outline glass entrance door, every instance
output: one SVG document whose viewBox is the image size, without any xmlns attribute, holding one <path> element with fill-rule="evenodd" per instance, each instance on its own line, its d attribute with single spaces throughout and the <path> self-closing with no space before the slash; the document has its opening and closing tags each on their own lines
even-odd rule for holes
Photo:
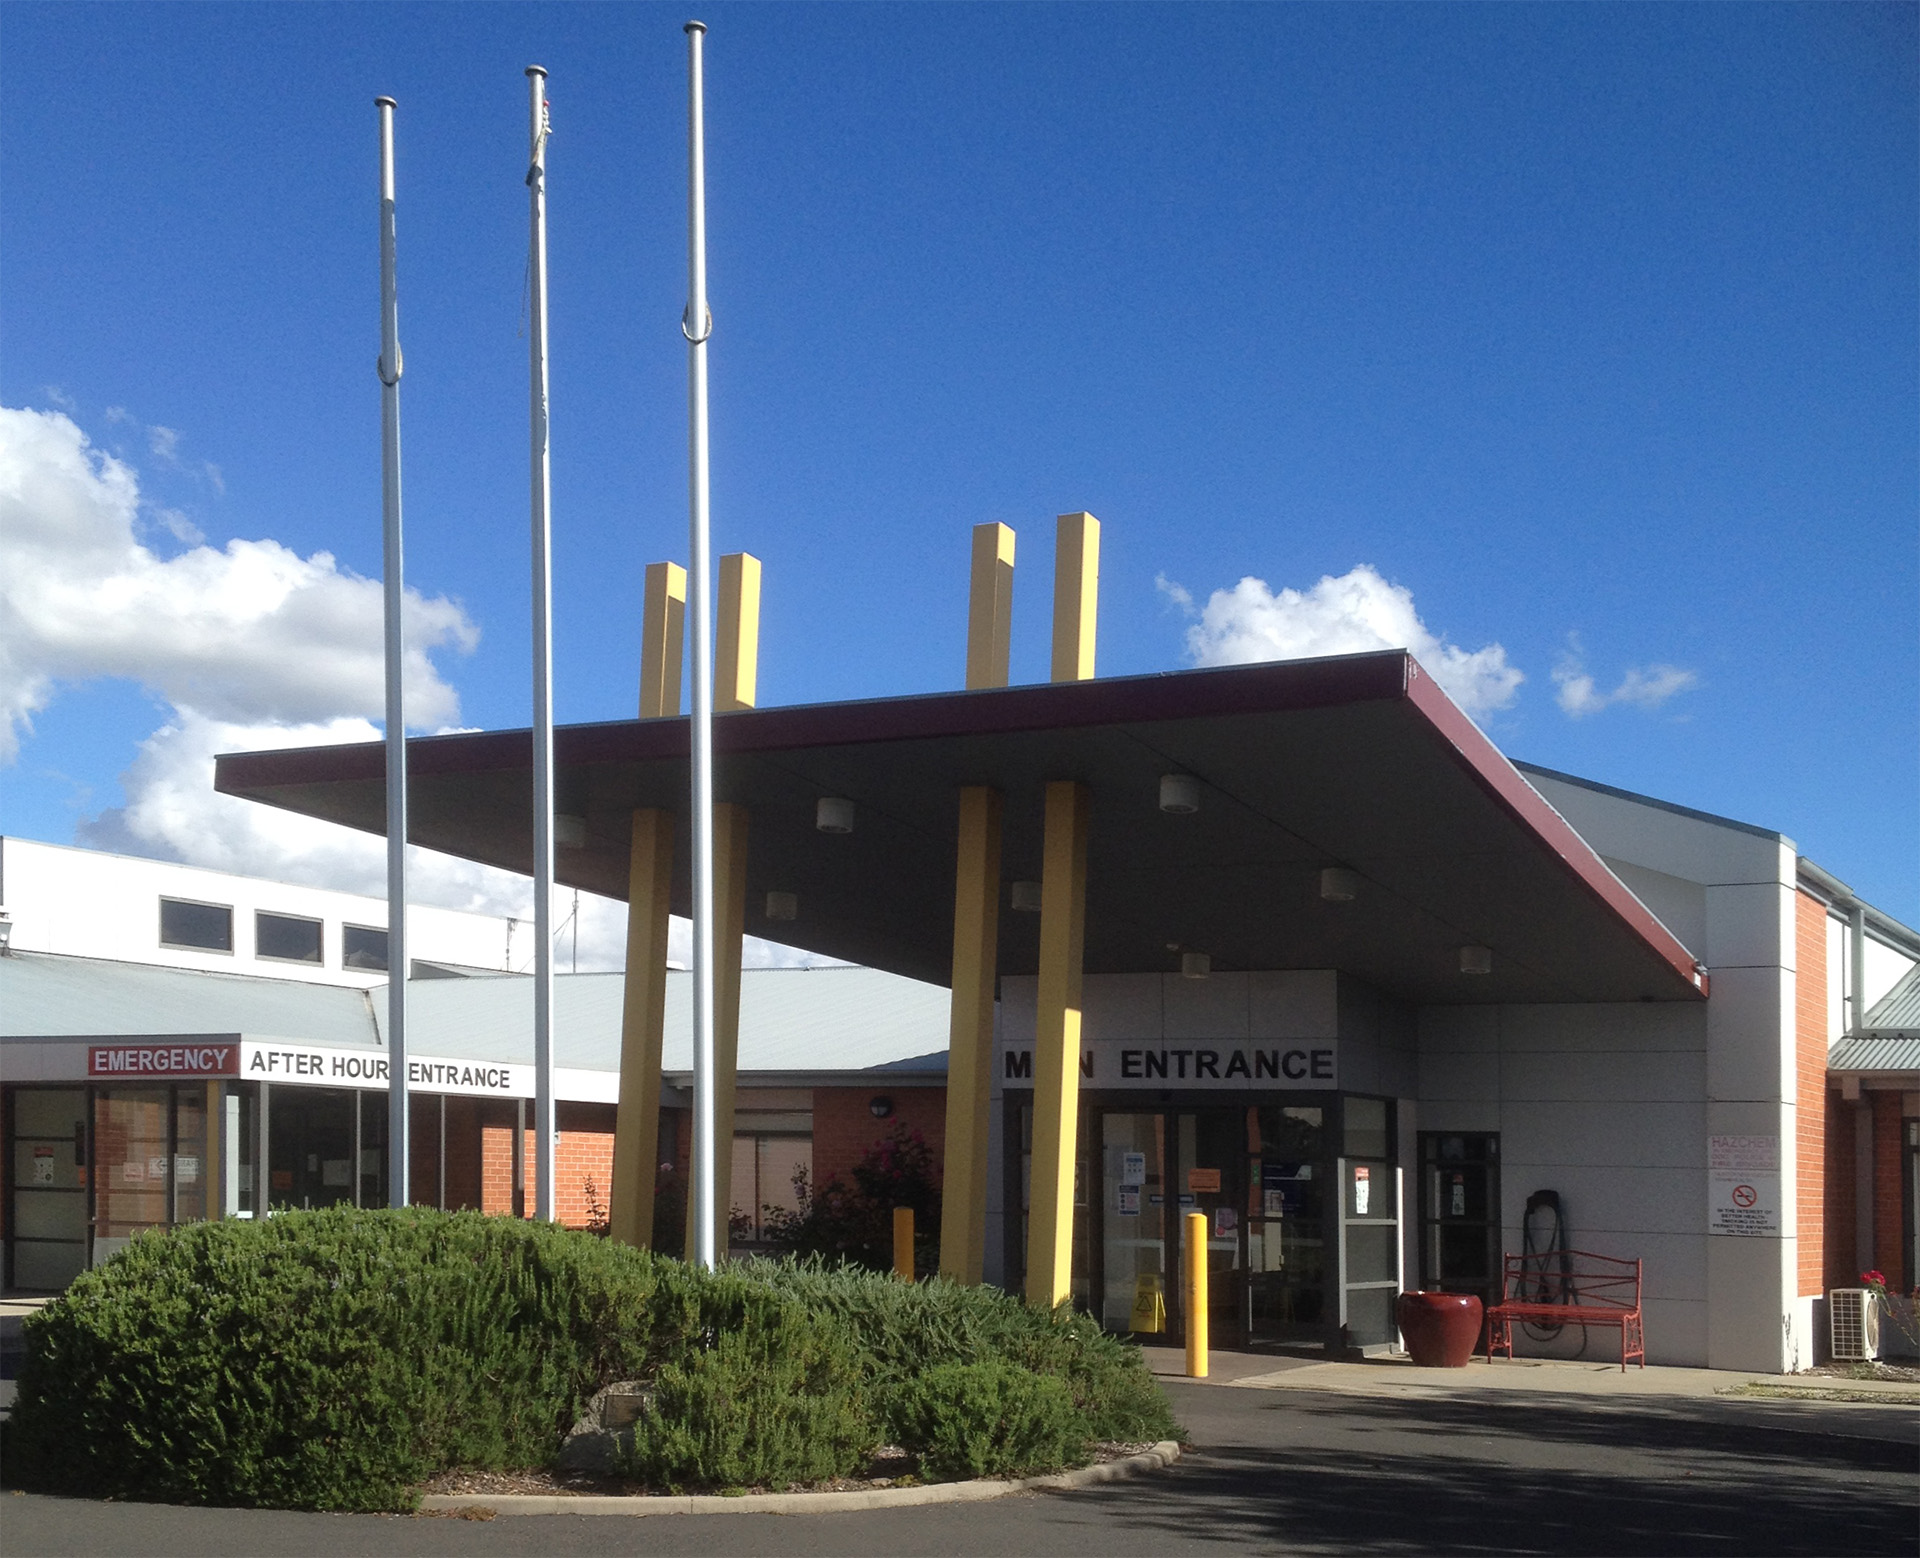
<svg viewBox="0 0 1920 1558">
<path fill-rule="evenodd" d="M 1101 1118 L 1101 1208 L 1103 1256 L 1102 1322 L 1106 1329 L 1158 1336 L 1168 1330 L 1168 1221 L 1166 1161 L 1166 1117 L 1157 1113 L 1105 1113 Z"/>
<path fill-rule="evenodd" d="M 9 1167 L 9 1203 L 6 1224 L 9 1287 L 29 1291 L 61 1291 L 86 1268 L 88 1259 L 87 1110 L 85 1089 L 46 1089 L 26 1087 L 10 1090 L 12 1161 Z"/>
</svg>

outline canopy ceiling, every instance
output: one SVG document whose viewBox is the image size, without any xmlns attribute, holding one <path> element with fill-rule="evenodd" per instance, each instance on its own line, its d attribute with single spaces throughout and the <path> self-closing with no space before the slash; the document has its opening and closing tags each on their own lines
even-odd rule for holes
<svg viewBox="0 0 1920 1558">
<path fill-rule="evenodd" d="M 1034 972 L 1040 916 L 1010 911 L 1004 883 L 1040 879 L 1042 790 L 1049 779 L 1079 779 L 1092 790 L 1086 944 L 1089 973 L 1177 969 L 1179 948 L 1208 952 L 1216 969 L 1336 968 L 1419 1003 L 1700 999 L 1693 959 L 1404 651 L 1313 660 L 883 700 L 744 711 L 715 717 L 716 797 L 751 811 L 747 930 L 820 953 L 944 985 L 950 971 L 958 788 L 991 784 L 1005 795 L 1000 971 Z M 558 851 L 558 880 L 624 900 L 631 811 L 656 806 L 679 814 L 674 910 L 688 912 L 688 719 L 671 718 L 567 727 L 556 732 L 556 808 L 586 818 L 586 847 Z M 410 830 L 418 845 L 531 874 L 531 739 L 525 730 L 411 739 Z M 376 744 L 224 755 L 217 760 L 218 790 L 376 834 L 384 833 L 384 748 Z M 1174 771 L 1202 780 L 1201 810 L 1172 816 L 1157 809 L 1159 777 Z M 814 805 L 824 795 L 853 799 L 858 823 L 848 836 L 817 832 Z M 1353 902 L 1321 901 L 1319 871 L 1345 865 L 1363 878 Z M 798 894 L 798 919 L 774 923 L 763 916 L 769 889 Z M 1491 975 L 1460 974 L 1461 944 L 1492 948 Z"/>
</svg>

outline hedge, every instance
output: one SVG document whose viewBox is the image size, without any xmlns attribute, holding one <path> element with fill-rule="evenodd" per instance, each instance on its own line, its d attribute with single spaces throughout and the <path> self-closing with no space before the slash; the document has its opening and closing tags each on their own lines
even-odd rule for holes
<svg viewBox="0 0 1920 1558">
<path fill-rule="evenodd" d="M 612 1380 L 648 1381 L 652 1405 L 635 1430 L 630 1469 L 654 1488 L 802 1484 L 857 1472 L 879 1443 L 902 1443 L 928 1468 L 978 1461 L 987 1472 L 1027 1470 L 1034 1453 L 1064 1463 L 1089 1439 L 1156 1439 L 1175 1432 L 1164 1400 L 1132 1349 L 1064 1310 L 1049 1316 L 991 1289 L 918 1284 L 808 1263 L 744 1262 L 712 1272 L 552 1225 L 461 1213 L 333 1210 L 201 1224 L 144 1235 L 25 1322 L 26 1351 L 5 1442 L 6 1475 L 17 1485 L 74 1494 L 194 1503 L 342 1510 L 407 1509 L 422 1482 L 444 1470 L 546 1468 L 589 1397 Z M 1060 1414 L 1001 1392 L 955 1452 L 928 1425 L 928 1391 L 955 1389 L 952 1378 L 914 1383 L 944 1365 L 992 1363 L 1059 1383 L 1072 1418 L 1052 1439 L 1017 1427 L 1037 1411 L 1051 1424 Z"/>
</svg>

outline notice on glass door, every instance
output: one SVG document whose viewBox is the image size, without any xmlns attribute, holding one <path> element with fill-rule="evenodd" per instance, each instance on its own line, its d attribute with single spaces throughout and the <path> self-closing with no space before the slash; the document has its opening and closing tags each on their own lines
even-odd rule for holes
<svg viewBox="0 0 1920 1558">
<path fill-rule="evenodd" d="M 1370 1166 L 1359 1165 L 1354 1168 L 1354 1217 L 1365 1217 L 1370 1215 L 1371 1186 Z"/>
</svg>

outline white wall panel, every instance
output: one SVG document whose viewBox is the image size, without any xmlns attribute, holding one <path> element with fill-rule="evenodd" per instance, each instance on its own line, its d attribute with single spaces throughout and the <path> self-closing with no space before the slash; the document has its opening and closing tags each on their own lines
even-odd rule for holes
<svg viewBox="0 0 1920 1558">
<path fill-rule="evenodd" d="M 1588 1050 L 1555 1052 L 1528 1050 L 1504 1054 L 1499 1075 L 1503 1099 L 1510 1105 L 1536 1101 L 1698 1101 L 1705 1096 L 1706 1055 L 1698 1050 L 1605 1052 Z"/>
</svg>

